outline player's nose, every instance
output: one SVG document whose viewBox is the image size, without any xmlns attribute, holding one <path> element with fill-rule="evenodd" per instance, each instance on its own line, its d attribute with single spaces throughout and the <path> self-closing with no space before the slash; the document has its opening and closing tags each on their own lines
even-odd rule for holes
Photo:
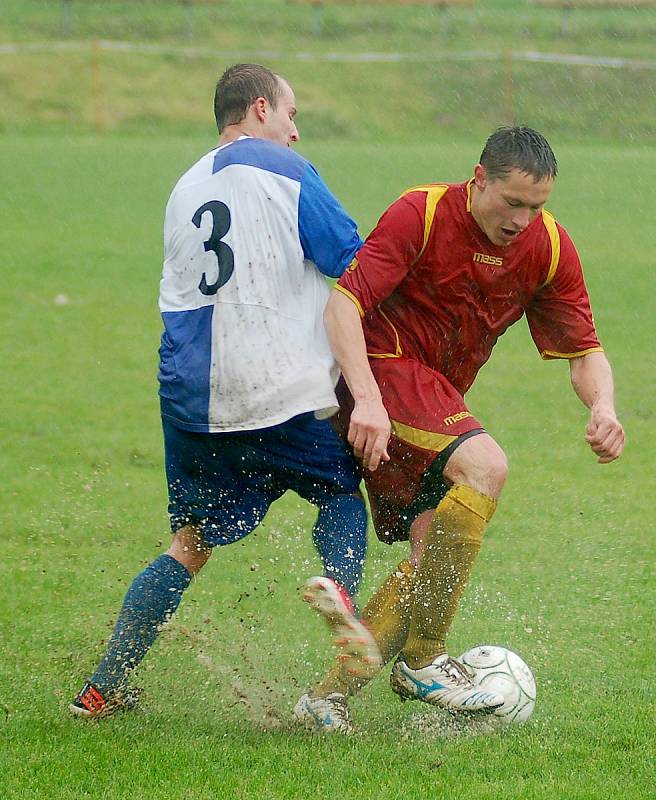
<svg viewBox="0 0 656 800">
<path fill-rule="evenodd" d="M 513 225 L 516 229 L 521 230 L 525 229 L 528 225 L 530 221 L 530 209 L 526 208 L 518 211 L 513 215 L 512 221 Z"/>
</svg>

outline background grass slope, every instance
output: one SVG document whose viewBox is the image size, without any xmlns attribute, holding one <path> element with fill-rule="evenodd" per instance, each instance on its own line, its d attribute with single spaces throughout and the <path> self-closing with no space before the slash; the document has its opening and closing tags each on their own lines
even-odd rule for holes
<svg viewBox="0 0 656 800">
<path fill-rule="evenodd" d="M 389 141 L 484 134 L 501 121 L 522 121 L 561 138 L 595 137 L 630 142 L 654 140 L 656 8 L 584 9 L 569 13 L 537 8 L 526 0 L 476 3 L 473 9 L 442 9 L 380 5 L 324 5 L 318 29 L 316 8 L 280 0 L 227 0 L 199 5 L 177 2 L 120 2 L 5 0 L 0 26 L 0 131 L 27 133 L 48 130 L 64 132 L 203 133 L 212 131 L 208 112 L 216 76 L 235 59 L 265 61 L 289 77 L 298 93 L 302 134 L 310 138 L 354 139 L 386 145 Z M 588 62 L 538 63 L 521 60 L 534 51 L 563 58 L 571 54 L 588 57 Z"/>
</svg>

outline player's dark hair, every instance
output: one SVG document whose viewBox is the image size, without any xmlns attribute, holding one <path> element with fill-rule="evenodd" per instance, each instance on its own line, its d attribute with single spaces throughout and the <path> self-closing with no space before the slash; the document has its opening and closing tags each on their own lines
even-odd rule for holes
<svg viewBox="0 0 656 800">
<path fill-rule="evenodd" d="M 538 181 L 556 177 L 558 168 L 555 156 L 549 144 L 543 135 L 529 127 L 521 126 L 503 126 L 496 129 L 488 139 L 480 157 L 480 164 L 485 168 L 489 179 L 504 178 L 512 169 L 517 169 Z"/>
<path fill-rule="evenodd" d="M 253 64 L 236 64 L 225 71 L 218 81 L 216 86 L 214 99 L 214 110 L 216 122 L 219 132 L 228 125 L 237 124 L 243 120 L 252 104 L 260 97 L 264 97 L 275 111 L 281 94 L 280 77 L 264 66 Z"/>
</svg>

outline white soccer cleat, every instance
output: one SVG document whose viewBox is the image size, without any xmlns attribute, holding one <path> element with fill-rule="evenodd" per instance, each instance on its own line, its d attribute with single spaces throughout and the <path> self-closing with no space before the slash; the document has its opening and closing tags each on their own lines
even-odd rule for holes
<svg viewBox="0 0 656 800">
<path fill-rule="evenodd" d="M 382 657 L 373 636 L 365 624 L 357 618 L 352 601 L 346 590 L 330 578 L 319 576 L 308 579 L 303 598 L 315 610 L 324 617 L 333 634 L 333 641 L 339 652 L 339 658 L 343 663 L 346 672 L 352 676 L 370 679 L 382 668 Z"/>
<path fill-rule="evenodd" d="M 301 723 L 310 730 L 329 733 L 336 732 L 347 734 L 353 731 L 350 715 L 345 696 L 340 693 L 332 693 L 327 696 L 314 698 L 306 694 L 300 698 L 293 711 L 295 719 Z"/>
<path fill-rule="evenodd" d="M 468 672 L 462 664 L 445 654 L 437 658 L 428 666 L 415 670 L 411 669 L 403 659 L 399 657 L 392 668 L 390 683 L 392 690 L 398 694 L 402 700 L 418 700 L 445 708 L 453 712 L 471 714 L 475 713 L 479 714 L 492 713 L 504 703 L 504 698 L 499 694 L 474 685 Z"/>
</svg>

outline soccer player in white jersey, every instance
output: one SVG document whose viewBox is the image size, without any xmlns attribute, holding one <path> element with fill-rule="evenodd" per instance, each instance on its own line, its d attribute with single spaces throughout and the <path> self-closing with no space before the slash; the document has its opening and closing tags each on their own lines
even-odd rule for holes
<svg viewBox="0 0 656 800">
<path fill-rule="evenodd" d="M 250 533 L 263 518 L 271 503 L 290 488 L 319 508 L 312 536 L 324 566 L 324 576 L 310 580 L 305 598 L 330 617 L 337 638 L 348 639 L 345 659 L 353 658 L 354 669 L 378 664 L 378 651 L 371 635 L 355 616 L 350 596 L 357 590 L 366 550 L 366 518 L 356 462 L 327 419 L 338 409 L 334 389 L 338 374 L 323 327 L 322 314 L 329 292 L 324 276 L 340 277 L 362 243 L 355 226 L 310 164 L 288 147 L 298 139 L 294 93 L 287 82 L 264 67 L 239 63 L 225 72 L 215 87 L 215 115 L 220 135 L 219 146 L 201 158 L 180 178 L 168 201 L 164 230 L 165 255 L 159 302 L 164 324 L 161 345 L 159 379 L 172 536 L 172 546 L 136 577 L 126 595 L 106 654 L 70 706 L 72 713 L 96 717 L 133 706 L 136 700 L 127 678 L 149 650 L 162 624 L 174 613 L 187 586 L 217 546 L 233 543 Z"/>
</svg>

